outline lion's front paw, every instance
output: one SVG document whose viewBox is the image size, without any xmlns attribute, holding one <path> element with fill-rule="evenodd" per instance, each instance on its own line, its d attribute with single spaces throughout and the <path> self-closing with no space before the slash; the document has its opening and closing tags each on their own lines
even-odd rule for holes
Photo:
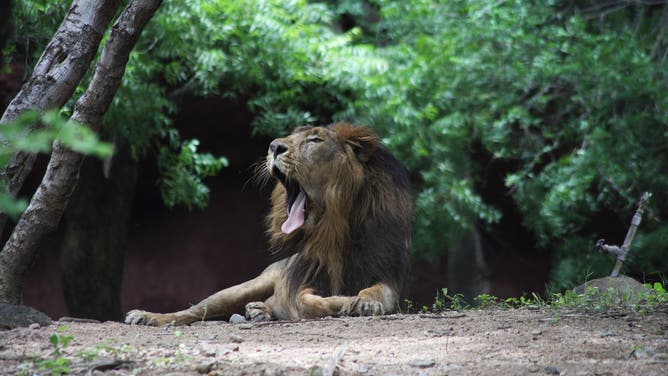
<svg viewBox="0 0 668 376">
<path fill-rule="evenodd" d="M 141 310 L 130 310 L 126 315 L 125 322 L 126 324 L 135 325 L 160 326 L 170 323 L 172 321 L 165 314 L 153 313 Z"/>
<path fill-rule="evenodd" d="M 383 315 L 385 312 L 382 303 L 376 300 L 355 296 L 349 298 L 340 311 L 340 315 L 357 316 L 364 316 Z"/>
<path fill-rule="evenodd" d="M 251 302 L 246 305 L 245 308 L 246 311 L 245 316 L 247 320 L 255 322 L 264 321 L 272 321 L 272 315 L 271 310 L 264 302 Z"/>
</svg>

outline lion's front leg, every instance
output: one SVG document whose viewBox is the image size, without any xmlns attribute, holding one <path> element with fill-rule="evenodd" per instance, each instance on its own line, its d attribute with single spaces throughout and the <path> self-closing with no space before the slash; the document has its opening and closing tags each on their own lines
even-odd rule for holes
<svg viewBox="0 0 668 376">
<path fill-rule="evenodd" d="M 180 325 L 186 325 L 201 320 L 211 319 L 232 314 L 241 311 L 247 303 L 258 300 L 265 300 L 273 294 L 275 284 L 285 263 L 280 261 L 269 266 L 257 277 L 251 280 L 220 291 L 188 309 L 172 313 L 155 313 L 139 310 L 132 310 L 127 313 L 125 322 L 129 324 L 161 326 L 169 324 Z"/>
<path fill-rule="evenodd" d="M 324 297 L 314 294 L 312 289 L 303 289 L 298 295 L 298 317 L 306 319 L 319 318 L 329 316 L 338 316 L 341 309 L 349 297 L 343 296 L 336 296 Z"/>
<path fill-rule="evenodd" d="M 398 304 L 399 294 L 384 283 L 378 283 L 371 287 L 360 291 L 357 296 L 349 297 L 344 304 L 340 311 L 340 315 L 359 316 L 366 316 L 381 315 L 394 312 Z"/>
<path fill-rule="evenodd" d="M 245 319 L 253 322 L 266 321 L 270 321 L 274 318 L 272 312 L 271 308 L 264 302 L 252 302 L 245 305 Z"/>
</svg>

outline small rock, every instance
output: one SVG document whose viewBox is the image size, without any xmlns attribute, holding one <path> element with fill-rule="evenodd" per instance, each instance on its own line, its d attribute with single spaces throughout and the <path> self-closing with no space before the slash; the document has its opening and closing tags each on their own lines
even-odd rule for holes
<svg viewBox="0 0 668 376">
<path fill-rule="evenodd" d="M 0 328 L 9 329 L 13 329 L 19 327 L 29 327 L 31 324 L 36 323 L 40 326 L 47 326 L 51 324 L 51 319 L 41 312 L 30 307 L 19 305 L 15 305 L 0 303 Z"/>
<path fill-rule="evenodd" d="M 197 365 L 195 369 L 198 373 L 205 374 L 209 374 L 215 363 L 214 361 L 207 361 L 209 362 L 204 362 Z"/>
<path fill-rule="evenodd" d="M 371 365 L 367 364 L 364 364 L 358 368 L 357 372 L 363 374 L 369 372 L 371 368 Z"/>
<path fill-rule="evenodd" d="M 244 341 L 243 337 L 242 337 L 238 335 L 234 335 L 234 334 L 230 336 L 230 342 L 236 343 L 240 343 Z"/>
<path fill-rule="evenodd" d="M 252 329 L 253 325 L 251 324 L 241 324 L 237 327 L 239 327 L 239 329 L 245 330 Z"/>
<path fill-rule="evenodd" d="M 411 360 L 409 363 L 410 366 L 420 368 L 428 368 L 432 367 L 436 364 L 434 360 L 416 359 L 415 360 Z"/>
<path fill-rule="evenodd" d="M 540 371 L 540 367 L 536 365 L 533 365 L 529 367 L 528 372 L 531 373 L 536 373 Z"/>
<path fill-rule="evenodd" d="M 656 353 L 653 358 L 657 361 L 660 362 L 668 362 L 668 353 Z"/>
<path fill-rule="evenodd" d="M 599 337 L 611 337 L 616 336 L 616 333 L 612 331 L 607 331 L 600 333 Z"/>
<path fill-rule="evenodd" d="M 534 330 L 530 333 L 532 334 L 530 335 L 537 336 L 542 334 L 542 330 Z"/>
<path fill-rule="evenodd" d="M 230 323 L 235 324 L 243 323 L 247 322 L 246 318 L 243 316 L 238 314 L 234 314 L 230 317 L 229 321 Z"/>
<path fill-rule="evenodd" d="M 283 371 L 274 369 L 262 369 L 259 374 L 261 376 L 278 376 L 283 375 Z M 316 370 L 312 370 L 312 374 L 317 374 L 321 374 Z M 313 372 L 313 371 L 317 371 L 314 373 Z"/>
<path fill-rule="evenodd" d="M 38 329 L 40 328 L 40 324 L 36 323 L 33 323 L 29 325 L 29 329 L 34 330 Z"/>
<path fill-rule="evenodd" d="M 633 351 L 631 355 L 635 358 L 637 359 L 648 358 L 652 357 L 657 354 L 656 353 L 656 349 L 648 346 L 649 347 L 644 347 L 638 348 L 634 350 Z"/>
<path fill-rule="evenodd" d="M 225 355 L 234 351 L 239 351 L 239 346 L 233 344 L 221 345 L 205 343 L 201 345 L 202 352 L 207 356 L 211 357 Z"/>
<path fill-rule="evenodd" d="M 545 373 L 549 375 L 560 375 L 560 369 L 557 367 L 550 365 L 548 365 L 543 368 Z"/>
</svg>

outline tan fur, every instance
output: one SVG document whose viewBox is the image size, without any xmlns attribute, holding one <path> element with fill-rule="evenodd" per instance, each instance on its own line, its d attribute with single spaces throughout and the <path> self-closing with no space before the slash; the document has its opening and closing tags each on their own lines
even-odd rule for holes
<svg viewBox="0 0 668 376">
<path fill-rule="evenodd" d="M 288 192 L 283 184 L 277 184 L 271 195 L 272 208 L 267 218 L 267 229 L 271 250 L 285 251 L 285 246 L 299 241 L 300 251 L 272 264 L 257 278 L 221 291 L 186 310 L 167 314 L 160 314 L 137 310 L 129 311 L 125 322 L 133 324 L 162 325 L 170 323 L 186 324 L 199 320 L 230 315 L 245 305 L 247 318 L 252 320 L 313 318 L 343 314 L 354 315 L 370 315 L 394 312 L 399 296 L 398 286 L 377 283 L 362 290 L 355 296 L 341 296 L 345 283 L 343 279 L 344 262 L 350 255 L 351 228 L 357 228 L 373 213 L 382 213 L 409 229 L 412 215 L 411 200 L 407 192 L 397 193 L 390 175 L 381 171 L 365 170 L 364 165 L 380 145 L 377 138 L 367 127 L 355 127 L 346 123 L 338 123 L 329 127 L 297 128 L 291 135 L 272 141 L 263 174 L 270 174 L 277 169 L 289 180 L 297 182 L 308 198 L 308 215 L 300 229 L 290 234 L 282 233 L 281 226 L 288 217 Z M 309 284 L 308 277 L 325 271 L 331 287 L 331 296 L 320 296 Z M 301 276 L 288 273 L 289 268 L 298 261 L 308 264 L 308 270 Z M 299 283 L 300 291 L 292 297 L 288 289 L 291 283 Z M 411 240 L 407 234 L 406 247 Z"/>
</svg>

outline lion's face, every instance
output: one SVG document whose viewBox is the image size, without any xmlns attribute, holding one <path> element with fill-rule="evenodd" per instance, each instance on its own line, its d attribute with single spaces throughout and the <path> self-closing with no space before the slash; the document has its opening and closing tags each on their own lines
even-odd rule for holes
<svg viewBox="0 0 668 376">
<path fill-rule="evenodd" d="M 340 175 L 342 166 L 350 164 L 351 159 L 355 159 L 355 155 L 350 145 L 335 130 L 322 127 L 297 128 L 291 135 L 274 140 L 270 145 L 265 168 L 285 187 L 287 213 L 288 217 L 282 226 L 282 232 L 290 233 L 304 225 L 311 211 L 322 209 L 327 193 L 327 189 L 341 179 Z"/>
</svg>

